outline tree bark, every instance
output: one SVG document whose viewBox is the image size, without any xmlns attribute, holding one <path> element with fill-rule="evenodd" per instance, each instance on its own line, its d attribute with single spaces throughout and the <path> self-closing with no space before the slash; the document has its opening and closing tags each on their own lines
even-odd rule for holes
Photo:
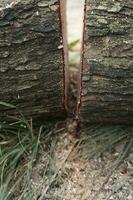
<svg viewBox="0 0 133 200">
<path fill-rule="evenodd" d="M 83 58 L 83 64 L 82 68 L 80 72 L 79 89 L 80 90 L 78 106 L 78 114 L 81 122 L 88 123 L 133 123 L 133 0 L 114 0 L 116 1 L 109 0 L 105 0 L 101 1 L 97 0 L 86 0 L 86 8 L 84 33 Z"/>
<path fill-rule="evenodd" d="M 67 100 L 67 89 L 66 84 L 68 84 L 68 72 L 66 67 L 67 63 L 67 50 L 63 46 L 66 39 L 64 34 L 65 30 L 63 24 L 65 20 L 65 16 L 60 13 L 65 11 L 65 0 L 11 0 L 0 0 L 0 101 L 7 102 L 16 105 L 19 110 L 21 110 L 24 115 L 35 117 L 42 116 L 47 119 L 64 116 L 66 114 Z M 17 111 L 8 108 L 0 107 L 0 118 L 5 116 L 14 114 Z"/>
</svg>

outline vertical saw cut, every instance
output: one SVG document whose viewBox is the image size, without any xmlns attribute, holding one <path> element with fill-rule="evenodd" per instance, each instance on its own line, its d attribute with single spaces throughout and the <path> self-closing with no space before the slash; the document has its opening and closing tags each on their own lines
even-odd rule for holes
<svg viewBox="0 0 133 200">
<path fill-rule="evenodd" d="M 69 77 L 68 79 L 67 58 L 66 33 L 65 20 L 66 20 L 65 13 L 65 7 L 66 1 L 64 0 L 0 0 L 0 101 L 15 105 L 23 114 L 23 115 L 35 118 L 42 116 L 47 119 L 62 117 L 66 115 L 67 103 L 67 88 Z M 0 107 L 0 117 L 1 119 L 8 115 L 12 115 L 16 113 L 16 110 L 1 106 Z"/>
<path fill-rule="evenodd" d="M 122 0 L 118 1 L 106 0 L 101 1 L 97 0 L 86 0 L 85 11 L 84 32 L 83 57 L 81 71 L 80 69 L 78 104 L 78 116 L 80 121 L 86 123 L 110 123 L 114 124 L 122 123 L 133 124 L 133 0 Z"/>
</svg>

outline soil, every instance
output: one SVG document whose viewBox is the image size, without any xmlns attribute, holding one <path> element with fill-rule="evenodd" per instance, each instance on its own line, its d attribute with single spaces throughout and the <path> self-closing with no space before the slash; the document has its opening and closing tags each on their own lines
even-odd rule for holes
<svg viewBox="0 0 133 200">
<path fill-rule="evenodd" d="M 107 200 L 133 200 L 133 151 L 120 167 L 116 170 L 113 170 L 111 166 L 115 161 L 119 154 L 124 144 L 124 142 L 116 146 L 111 153 L 105 152 L 102 156 L 91 158 L 91 159 L 80 157 L 81 153 L 84 153 L 84 149 L 80 149 L 77 144 L 77 138 L 70 134 L 70 122 L 66 122 L 66 129 L 60 132 L 56 138 L 56 135 L 52 142 L 51 153 L 50 152 L 51 158 L 41 155 L 39 161 L 36 165 L 33 170 L 32 181 L 32 186 L 33 190 L 36 195 L 36 199 L 43 200 Z M 82 132 L 81 137 L 82 139 Z"/>
</svg>

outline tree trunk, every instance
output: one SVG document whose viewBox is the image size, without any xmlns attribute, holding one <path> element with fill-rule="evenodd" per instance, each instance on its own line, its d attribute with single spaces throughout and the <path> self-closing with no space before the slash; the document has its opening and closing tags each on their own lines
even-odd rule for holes
<svg viewBox="0 0 133 200">
<path fill-rule="evenodd" d="M 87 0 L 86 3 L 85 30 L 84 31 L 83 64 L 80 74 L 79 87 L 80 92 L 79 97 L 78 110 L 81 121 L 87 123 L 133 123 L 133 0 L 127 0 L 119 1 L 105 0 L 101 1 L 97 0 Z M 80 90 L 82 85 L 82 91 Z"/>
<path fill-rule="evenodd" d="M 67 103 L 67 88 L 65 84 L 68 82 L 68 75 L 67 68 L 63 67 L 67 64 L 67 57 L 66 48 L 63 47 L 66 39 L 63 35 L 65 31 L 64 24 L 62 27 L 62 21 L 65 25 L 65 17 L 61 13 L 65 8 L 65 0 L 12 0 L 14 1 L 6 0 L 0 0 L 0 101 L 7 102 L 16 105 L 19 110 L 21 110 L 24 115 L 35 117 L 42 116 L 48 119 L 54 117 L 61 117 L 65 115 Z M 16 111 L 8 108 L 0 107 L 0 118 L 1 118 L 8 114 L 12 116 Z"/>
</svg>

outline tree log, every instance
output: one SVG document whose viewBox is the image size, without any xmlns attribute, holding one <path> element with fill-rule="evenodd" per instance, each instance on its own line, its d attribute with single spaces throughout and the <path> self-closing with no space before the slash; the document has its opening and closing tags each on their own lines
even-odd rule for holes
<svg viewBox="0 0 133 200">
<path fill-rule="evenodd" d="M 84 30 L 83 59 L 82 67 L 80 72 L 79 89 L 80 91 L 78 105 L 78 115 L 81 121 L 85 123 L 133 123 L 133 1 L 131 0 L 105 0 L 101 1 L 97 0 L 86 0 L 86 8 Z"/>
<path fill-rule="evenodd" d="M 16 105 L 19 110 L 26 116 L 38 117 L 42 116 L 46 119 L 65 116 L 67 104 L 67 91 L 68 77 L 67 62 L 67 51 L 65 43 L 65 16 L 61 13 L 65 13 L 65 0 L 4 0 L 0 0 L 0 101 L 7 102 Z M 0 106 L 0 118 L 5 116 L 14 114 L 16 111 L 13 109 L 6 108 Z"/>
</svg>

